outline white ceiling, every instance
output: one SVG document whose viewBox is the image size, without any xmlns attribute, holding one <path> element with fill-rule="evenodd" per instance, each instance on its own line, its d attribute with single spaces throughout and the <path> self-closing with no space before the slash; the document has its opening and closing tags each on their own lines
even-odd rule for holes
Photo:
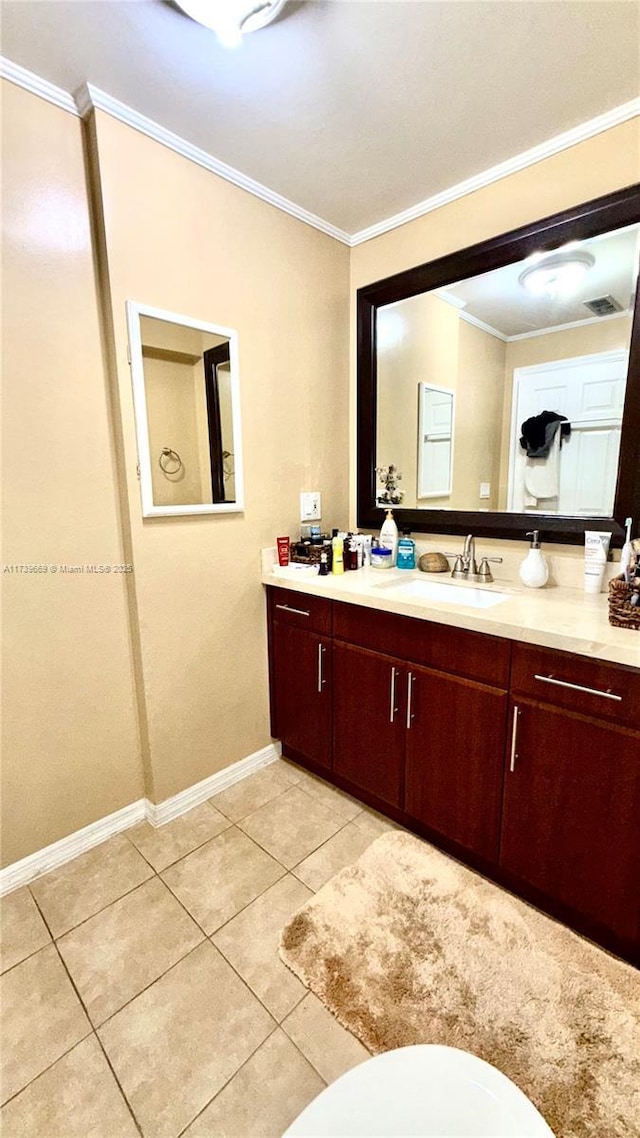
<svg viewBox="0 0 640 1138">
<path fill-rule="evenodd" d="M 289 1 L 275 23 L 246 37 L 237 52 L 220 48 L 213 33 L 196 24 L 164 0 L 2 0 L 2 55 L 72 94 L 87 81 L 217 158 L 342 230 L 353 234 L 638 96 L 640 89 L 640 5 L 634 0 L 320 0 Z"/>
</svg>

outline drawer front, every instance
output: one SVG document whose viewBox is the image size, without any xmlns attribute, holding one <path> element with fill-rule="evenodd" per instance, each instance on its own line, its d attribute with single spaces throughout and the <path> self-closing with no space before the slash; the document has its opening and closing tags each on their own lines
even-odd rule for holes
<svg viewBox="0 0 640 1138">
<path fill-rule="evenodd" d="M 588 658 L 533 646 L 514 645 L 511 687 L 514 698 L 521 694 L 564 708 L 640 729 L 640 673 Z"/>
<path fill-rule="evenodd" d="M 271 586 L 268 590 L 269 613 L 272 619 L 314 632 L 323 635 L 331 635 L 332 627 L 332 605 L 331 601 L 300 592 Z"/>
<path fill-rule="evenodd" d="M 510 641 L 443 625 L 359 606 L 336 602 L 334 606 L 333 623 L 333 637 L 389 655 L 506 689 L 508 685 L 511 650 Z"/>
</svg>

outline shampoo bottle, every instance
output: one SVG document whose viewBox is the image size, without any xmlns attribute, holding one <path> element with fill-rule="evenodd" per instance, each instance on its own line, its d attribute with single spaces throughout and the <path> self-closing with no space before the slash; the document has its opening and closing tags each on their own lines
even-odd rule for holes
<svg viewBox="0 0 640 1138">
<path fill-rule="evenodd" d="M 525 586 L 533 588 L 541 588 L 547 583 L 549 574 L 547 563 L 542 553 L 539 538 L 539 531 L 535 530 L 526 534 L 532 538 L 528 554 L 521 564 L 519 572 L 520 579 Z"/>
<path fill-rule="evenodd" d="M 379 546 L 392 550 L 392 565 L 395 565 L 398 543 L 398 530 L 391 510 L 387 510 L 385 520 L 381 528 L 379 538 Z"/>
<path fill-rule="evenodd" d="M 332 540 L 332 573 L 335 575 L 344 574 L 344 563 L 343 559 L 344 553 L 344 538 L 335 535 Z"/>
</svg>

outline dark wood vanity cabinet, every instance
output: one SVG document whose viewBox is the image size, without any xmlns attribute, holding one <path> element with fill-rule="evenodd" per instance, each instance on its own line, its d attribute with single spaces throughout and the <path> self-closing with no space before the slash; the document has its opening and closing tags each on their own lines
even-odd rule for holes
<svg viewBox="0 0 640 1138">
<path fill-rule="evenodd" d="M 408 673 L 408 689 L 411 693 L 407 721 L 404 807 L 407 814 L 448 839 L 490 861 L 498 859 L 505 723 L 508 693 L 486 685 L 415 666 Z"/>
<path fill-rule="evenodd" d="M 333 640 L 333 768 L 335 773 L 392 807 L 401 808 L 405 743 L 404 706 L 403 696 L 406 668 L 402 661 L 367 649 Z"/>
<path fill-rule="evenodd" d="M 504 784 L 500 866 L 508 875 L 535 888 L 567 909 L 629 941 L 640 941 L 640 732 L 640 674 L 564 653 L 516 645 L 513 654 L 509 738 Z"/>
<path fill-rule="evenodd" d="M 292 757 L 302 762 L 306 760 L 328 772 L 331 767 L 332 723 L 331 698 L 331 607 L 329 602 L 318 603 L 317 599 L 284 590 L 270 590 L 269 652 L 270 656 L 272 733 L 282 740 L 283 747 Z"/>
<path fill-rule="evenodd" d="M 284 754 L 314 769 L 569 924 L 640 965 L 640 671 L 360 606 L 269 588 L 272 733 L 282 740 Z"/>
</svg>

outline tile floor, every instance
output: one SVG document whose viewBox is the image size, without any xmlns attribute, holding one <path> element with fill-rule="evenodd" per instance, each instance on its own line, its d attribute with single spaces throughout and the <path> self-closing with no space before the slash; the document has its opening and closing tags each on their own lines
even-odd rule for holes
<svg viewBox="0 0 640 1138">
<path fill-rule="evenodd" d="M 157 830 L 144 823 L 117 836 L 5 898 L 2 904 L 2 1047 L 0 1129 L 4 1138 L 219 1138 L 278 1138 L 300 1111 L 326 1085 L 369 1054 L 279 960 L 277 948 L 281 927 L 303 902 L 341 868 L 353 862 L 390 824 L 351 798 L 281 759 Z"/>
</svg>

